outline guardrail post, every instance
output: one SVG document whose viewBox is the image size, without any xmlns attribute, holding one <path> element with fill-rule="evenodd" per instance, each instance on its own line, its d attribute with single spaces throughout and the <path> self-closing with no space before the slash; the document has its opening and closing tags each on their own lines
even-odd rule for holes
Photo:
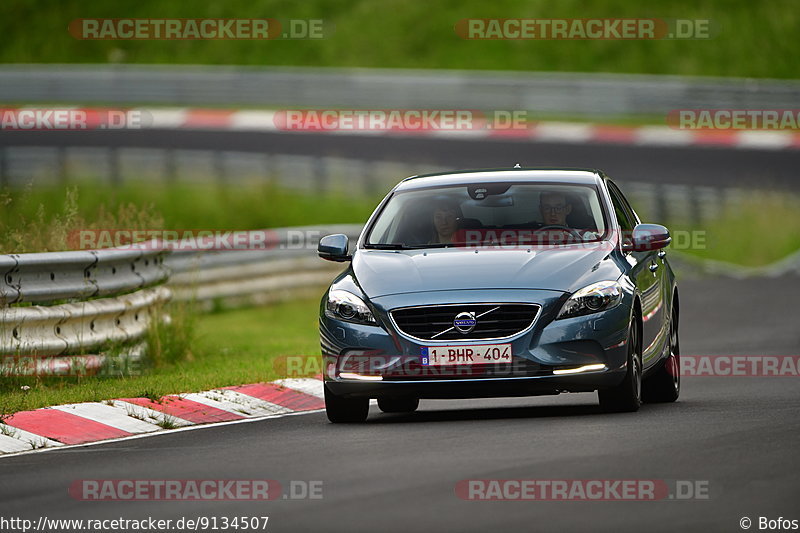
<svg viewBox="0 0 800 533">
<path fill-rule="evenodd" d="M 213 165 L 216 179 L 220 182 L 226 182 L 226 173 L 224 155 L 222 151 L 217 150 L 213 152 Z"/>
<path fill-rule="evenodd" d="M 68 166 L 67 159 L 67 147 L 61 146 L 57 148 L 57 172 L 61 183 L 64 184 L 68 182 L 69 178 Z"/>
<path fill-rule="evenodd" d="M 669 214 L 667 192 L 663 184 L 659 183 L 655 187 L 655 220 L 662 224 L 669 224 L 669 219 L 668 221 Z"/>
<path fill-rule="evenodd" d="M 171 148 L 163 150 L 164 168 L 164 173 L 165 181 L 170 182 L 170 183 L 175 181 L 177 177 L 177 168 L 176 163 L 175 150 Z"/>
<path fill-rule="evenodd" d="M 120 167 L 119 154 L 119 149 L 115 147 L 109 149 L 108 154 L 109 174 L 112 185 L 117 186 L 122 183 Z"/>
<path fill-rule="evenodd" d="M 706 213 L 703 212 L 704 202 L 701 202 L 699 188 L 695 186 L 689 186 L 689 192 L 690 222 L 693 228 L 699 228 L 707 217 L 706 218 Z"/>
<path fill-rule="evenodd" d="M 362 180 L 362 190 L 366 196 L 374 196 L 377 190 L 376 183 L 376 165 L 374 161 L 370 160 L 362 160 L 361 168 Z"/>
<path fill-rule="evenodd" d="M 275 156 L 271 153 L 268 152 L 263 154 L 263 164 L 265 180 L 266 184 L 273 185 L 275 182 L 275 177 L 274 164 Z"/>
<path fill-rule="evenodd" d="M 322 192 L 327 192 L 329 179 L 328 166 L 327 159 L 323 156 L 314 158 L 314 172 L 315 190 Z"/>
<path fill-rule="evenodd" d="M 0 147 L 0 187 L 4 187 L 9 184 L 8 169 L 7 148 Z"/>
</svg>

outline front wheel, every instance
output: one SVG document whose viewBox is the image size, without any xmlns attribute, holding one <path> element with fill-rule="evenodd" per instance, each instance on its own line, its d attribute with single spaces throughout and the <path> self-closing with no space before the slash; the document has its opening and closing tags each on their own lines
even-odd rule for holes
<svg viewBox="0 0 800 533">
<path fill-rule="evenodd" d="M 627 372 L 622 382 L 614 388 L 598 390 L 599 403 L 602 410 L 606 412 L 636 412 L 641 406 L 641 391 L 642 371 L 641 360 L 639 352 L 638 329 L 635 320 L 630 327 L 628 339 Z"/>
<path fill-rule="evenodd" d="M 668 356 L 659 370 L 645 381 L 643 385 L 643 398 L 646 403 L 664 403 L 673 402 L 678 399 L 680 391 L 680 354 L 678 332 L 678 312 L 674 308 L 671 316 L 668 352 Z"/>
<path fill-rule="evenodd" d="M 369 398 L 347 398 L 333 394 L 325 385 L 324 390 L 326 413 L 330 422 L 335 423 L 358 423 L 363 422 L 367 419 L 369 408 Z"/>
</svg>

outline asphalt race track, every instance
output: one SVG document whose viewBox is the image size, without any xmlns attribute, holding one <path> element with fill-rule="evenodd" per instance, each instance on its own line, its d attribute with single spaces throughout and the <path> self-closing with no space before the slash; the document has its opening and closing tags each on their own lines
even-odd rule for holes
<svg viewBox="0 0 800 533">
<path fill-rule="evenodd" d="M 320 155 L 394 161 L 412 161 L 416 164 L 450 167 L 454 169 L 508 167 L 518 162 L 523 166 L 585 167 L 601 169 L 613 178 L 623 181 L 652 182 L 714 186 L 775 187 L 798 189 L 797 170 L 800 163 L 800 150 L 762 150 L 705 146 L 651 146 L 628 144 L 575 143 L 548 141 L 527 142 L 499 139 L 476 141 L 472 139 L 455 139 L 273 132 L 180 130 L 153 130 L 88 131 L 48 131 L 45 135 L 40 132 L 12 131 L 0 132 L 0 146 L 50 146 L 163 148 L 277 153 L 293 155 Z"/>
<path fill-rule="evenodd" d="M 330 425 L 322 412 L 159 435 L 151 437 L 0 459 L 0 499 L 3 517 L 94 518 L 171 518 L 207 516 L 270 516 L 267 531 L 618 531 L 623 528 L 647 531 L 741 531 L 739 519 L 749 516 L 756 531 L 759 517 L 800 519 L 800 456 L 796 442 L 800 431 L 800 382 L 797 377 L 685 377 L 680 401 L 667 405 L 645 405 L 637 414 L 600 414 L 594 393 L 535 398 L 424 402 L 414 415 L 386 415 L 373 408 L 365 425 Z M 797 326 L 798 278 L 736 280 L 722 279 L 686 280 L 681 284 L 681 341 L 683 354 L 794 355 L 800 354 L 800 330 Z M 82 479 L 275 479 L 286 487 L 290 480 L 322 480 L 323 499 L 259 502 L 81 502 L 68 495 L 69 484 Z M 455 496 L 455 483 L 468 479 L 636 479 L 681 480 L 707 484 L 709 499 L 605 502 L 465 501 Z"/>
</svg>

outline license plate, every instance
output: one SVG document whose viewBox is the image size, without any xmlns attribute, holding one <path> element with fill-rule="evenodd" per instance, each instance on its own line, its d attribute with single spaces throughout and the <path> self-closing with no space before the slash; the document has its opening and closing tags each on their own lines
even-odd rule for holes
<svg viewBox="0 0 800 533">
<path fill-rule="evenodd" d="M 511 349 L 511 344 L 493 344 L 489 345 L 469 345 L 447 346 L 430 346 L 421 348 L 421 364 L 425 366 L 470 365 L 508 363 L 512 362 Z"/>
</svg>

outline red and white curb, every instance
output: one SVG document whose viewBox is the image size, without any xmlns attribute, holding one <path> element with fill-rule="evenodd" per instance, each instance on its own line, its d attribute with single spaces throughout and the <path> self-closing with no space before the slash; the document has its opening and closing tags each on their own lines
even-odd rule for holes
<svg viewBox="0 0 800 533">
<path fill-rule="evenodd" d="M 178 129 L 222 131 L 260 131 L 302 133 L 326 133 L 339 135 L 404 136 L 462 139 L 493 139 L 552 142 L 626 144 L 648 146 L 714 146 L 730 148 L 777 150 L 782 149 L 800 149 L 800 133 L 792 131 L 730 130 L 683 130 L 662 126 L 626 126 L 544 121 L 531 124 L 527 129 L 475 129 L 462 131 L 435 129 L 406 130 L 400 129 L 364 130 L 287 130 L 279 127 L 275 120 L 277 111 L 235 110 L 142 108 L 134 110 L 149 118 L 145 127 L 157 129 Z"/>
<path fill-rule="evenodd" d="M 120 398 L 106 401 L 62 405 L 16 413 L 4 419 L 0 426 L 0 455 L 71 445 L 78 445 L 212 423 L 243 421 L 324 409 L 322 380 L 309 378 L 292 378 L 272 382 L 226 387 L 198 393 L 167 395 L 155 401 L 148 398 Z"/>
<path fill-rule="evenodd" d="M 80 110 L 85 115 L 78 129 L 153 129 L 209 131 L 232 131 L 302 133 L 325 133 L 333 135 L 381 136 L 481 140 L 506 140 L 522 142 L 561 142 L 580 144 L 592 143 L 674 147 L 690 146 L 769 150 L 800 149 L 800 133 L 796 130 L 756 130 L 728 129 L 706 130 L 678 129 L 665 125 L 631 126 L 549 121 L 529 122 L 525 128 L 498 128 L 478 127 L 463 130 L 445 129 L 430 126 L 414 129 L 392 128 L 364 129 L 286 128 L 285 112 L 270 110 L 228 110 L 197 108 L 130 108 L 126 109 L 90 108 L 75 106 L 60 106 L 53 111 Z M 125 115 L 128 123 L 114 124 L 114 128 L 108 122 L 112 110 L 114 116 Z M 21 107 L 4 111 L 18 114 L 23 111 L 43 110 L 37 107 Z M 0 129 L 17 129 L 12 122 L 0 124 Z"/>
</svg>

